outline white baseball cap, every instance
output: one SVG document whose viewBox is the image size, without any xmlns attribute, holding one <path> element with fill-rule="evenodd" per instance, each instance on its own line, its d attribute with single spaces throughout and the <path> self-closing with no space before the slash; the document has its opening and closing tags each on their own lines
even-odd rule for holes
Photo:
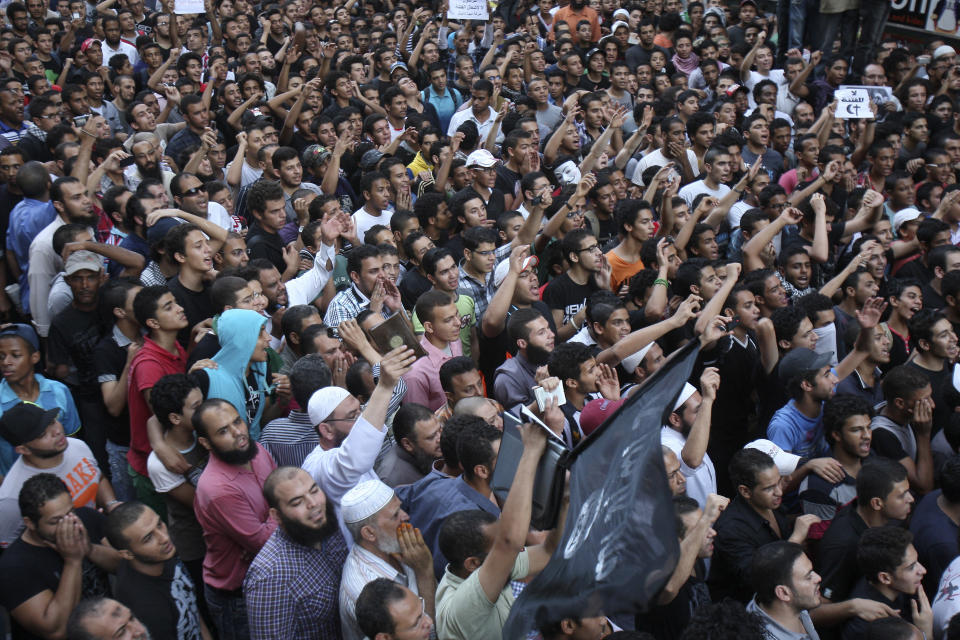
<svg viewBox="0 0 960 640">
<path fill-rule="evenodd" d="M 800 460 L 800 456 L 787 452 L 771 441 L 766 439 L 759 439 L 747 444 L 744 448 L 752 448 L 763 452 L 769 455 L 773 460 L 782 476 L 789 475 L 795 471 Z"/>
<path fill-rule="evenodd" d="M 894 233 L 897 233 L 902 225 L 906 223 L 920 218 L 922 214 L 916 207 L 907 207 L 896 212 L 893 217 L 893 227 Z"/>
<path fill-rule="evenodd" d="M 510 267 L 510 259 L 505 259 L 498 263 L 494 272 L 494 286 L 499 287 L 508 275 Z M 538 265 L 539 261 L 537 256 L 529 256 L 524 259 L 522 265 L 521 272 Z"/>
<path fill-rule="evenodd" d="M 468 156 L 466 162 L 466 167 L 471 168 L 475 167 L 488 168 L 495 166 L 497 160 L 490 152 L 485 149 L 472 151 Z"/>
</svg>

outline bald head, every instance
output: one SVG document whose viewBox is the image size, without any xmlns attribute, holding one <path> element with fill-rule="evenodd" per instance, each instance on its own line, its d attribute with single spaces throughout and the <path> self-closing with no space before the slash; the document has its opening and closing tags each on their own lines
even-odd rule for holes
<svg viewBox="0 0 960 640">
<path fill-rule="evenodd" d="M 310 476 L 306 471 L 299 467 L 291 466 L 280 466 L 271 472 L 264 483 L 263 490 L 264 497 L 270 507 L 279 510 L 279 504 L 276 493 L 279 485 L 294 479 L 302 475 L 308 480 L 312 480 Z"/>
</svg>

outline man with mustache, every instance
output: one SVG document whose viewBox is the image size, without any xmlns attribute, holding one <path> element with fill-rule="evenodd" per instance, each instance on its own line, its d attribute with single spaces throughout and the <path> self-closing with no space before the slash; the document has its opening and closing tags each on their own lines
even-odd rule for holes
<svg viewBox="0 0 960 640">
<path fill-rule="evenodd" d="M 340 616 L 344 640 L 360 640 L 364 637 L 355 614 L 356 602 L 365 585 L 378 578 L 386 578 L 396 581 L 401 575 L 406 586 L 423 599 L 425 613 L 433 618 L 435 611 L 434 603 L 436 588 L 436 579 L 433 572 L 433 558 L 419 531 L 410 524 L 408 515 L 401 507 L 401 502 L 392 489 L 380 480 L 366 480 L 346 493 L 341 503 L 342 518 L 353 537 L 353 545 L 347 557 L 340 586 Z"/>
<path fill-rule="evenodd" d="M 571 0 L 570 4 L 557 10 L 554 15 L 550 30 L 550 39 L 553 40 L 555 36 L 555 28 L 558 23 L 564 22 L 568 25 L 571 32 L 576 32 L 578 22 L 585 20 L 589 22 L 591 27 L 591 42 L 595 43 L 599 41 L 601 35 L 599 17 L 596 11 L 587 5 L 586 0 Z"/>
<path fill-rule="evenodd" d="M 280 523 L 251 564 L 243 588 L 250 623 L 249 636 L 252 640 L 283 638 L 315 639 L 340 637 L 341 628 L 338 607 L 338 594 L 343 565 L 347 557 L 347 544 L 338 524 L 334 505 L 307 472 L 297 467 L 285 466 L 276 469 L 267 478 L 263 488 L 271 519 Z"/>
<path fill-rule="evenodd" d="M 537 368 L 546 365 L 555 342 L 555 335 L 547 319 L 539 309 L 532 307 L 518 309 L 513 312 L 507 325 L 507 332 L 511 342 L 516 345 L 516 355 L 497 368 L 494 381 L 494 397 L 505 407 L 509 409 L 519 404 L 528 404 L 534 400 L 533 389 L 537 384 L 535 378 Z"/>
</svg>

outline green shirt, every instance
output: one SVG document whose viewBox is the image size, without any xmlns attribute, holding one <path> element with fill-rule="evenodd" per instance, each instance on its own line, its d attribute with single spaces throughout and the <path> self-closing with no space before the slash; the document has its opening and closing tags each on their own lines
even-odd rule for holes
<svg viewBox="0 0 960 640">
<path fill-rule="evenodd" d="M 456 304 L 457 309 L 461 318 L 461 322 L 460 339 L 464 356 L 471 356 L 471 329 L 477 325 L 477 321 L 475 313 L 475 303 L 472 297 L 463 294 L 459 294 Z M 413 326 L 416 334 L 421 336 L 424 332 L 424 329 L 415 312 L 414 313 L 412 319 Z"/>
</svg>

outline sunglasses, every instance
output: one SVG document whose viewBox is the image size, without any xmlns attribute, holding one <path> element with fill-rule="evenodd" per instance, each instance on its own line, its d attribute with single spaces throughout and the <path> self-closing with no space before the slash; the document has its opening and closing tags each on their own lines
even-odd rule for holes
<svg viewBox="0 0 960 640">
<path fill-rule="evenodd" d="M 199 195 L 203 191 L 203 187 L 195 187 L 193 188 L 182 192 L 181 197 L 193 197 Z"/>
</svg>

